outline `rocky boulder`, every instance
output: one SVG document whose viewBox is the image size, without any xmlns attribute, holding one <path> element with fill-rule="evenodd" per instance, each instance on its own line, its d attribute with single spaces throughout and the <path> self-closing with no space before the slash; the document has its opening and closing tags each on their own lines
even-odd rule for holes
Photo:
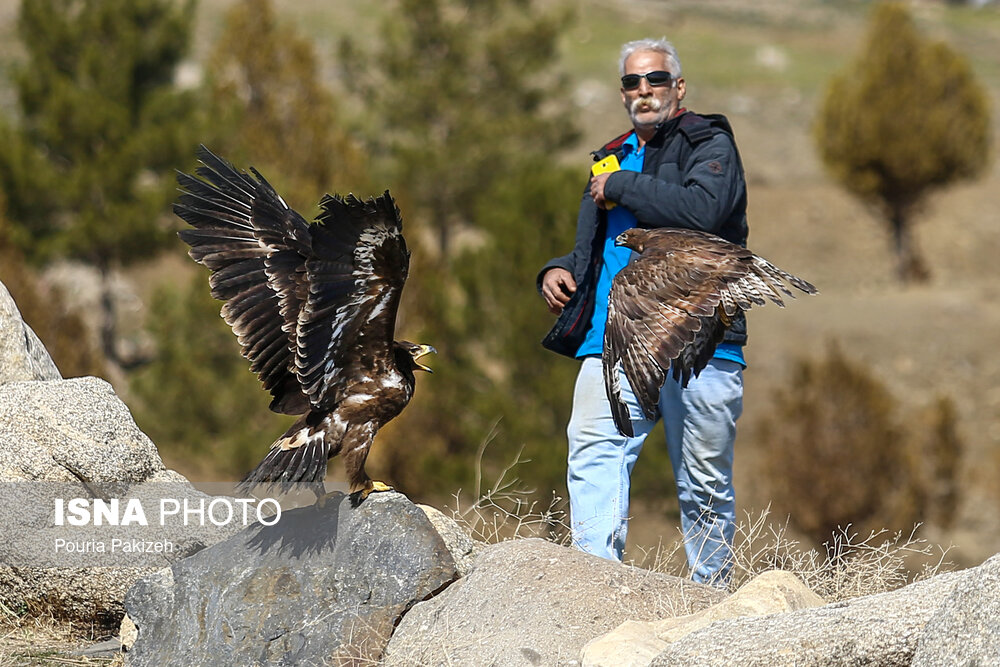
<svg viewBox="0 0 1000 667">
<path fill-rule="evenodd" d="M 8 382 L 61 379 L 61 375 L 50 356 L 32 329 L 24 322 L 16 305 L 6 287 L 0 282 L 0 384 Z"/>
<path fill-rule="evenodd" d="M 952 665 L 981 665 L 996 664 L 1000 659 L 1000 555 L 991 558 L 982 565 L 967 571 L 944 602 L 934 613 L 926 625 L 912 662 L 913 667 L 948 667 Z"/>
<path fill-rule="evenodd" d="M 87 377 L 56 381 L 7 383 L 0 386 L 0 482 L 25 481 L 78 482 L 98 497 L 115 496 L 165 470 L 155 446 L 136 425 L 128 409 L 115 394 L 110 384 L 97 378 Z"/>
<path fill-rule="evenodd" d="M 824 600 L 806 587 L 799 579 L 789 572 L 773 570 L 759 575 L 744 585 L 724 601 L 696 613 L 649 622 L 628 621 L 606 635 L 590 642 L 583 651 L 582 660 L 583 667 L 645 667 L 671 643 L 718 620 L 747 616 L 761 616 L 821 606 L 825 604 Z"/>
<path fill-rule="evenodd" d="M 93 377 L 62 380 L 50 357 L 21 318 L 5 288 L 0 284 L 0 603 L 13 610 L 59 616 L 100 626 L 115 626 L 124 614 L 124 594 L 136 580 L 237 531 L 241 524 L 187 526 L 178 515 L 161 522 L 150 516 L 150 525 L 67 525 L 56 516 L 57 501 L 101 499 L 123 503 L 136 498 L 151 513 L 164 498 L 194 506 L 211 501 L 177 473 L 166 470 L 154 444 L 139 430 L 129 411 L 107 382 Z M 132 547 L 154 545 L 150 553 Z"/>
<path fill-rule="evenodd" d="M 383 665 L 558 665 L 576 661 L 585 642 L 607 632 L 627 619 L 650 620 L 691 613 L 724 599 L 725 593 L 704 585 L 619 564 L 538 539 L 524 539 L 483 547 L 474 560 L 470 573 L 433 598 L 416 606 L 405 616 L 387 646 Z"/>
<path fill-rule="evenodd" d="M 876 665 L 886 667 L 910 665 L 919 640 L 935 610 L 952 592 L 965 573 L 950 572 L 911 584 L 898 590 L 826 605 L 822 607 L 760 617 L 746 617 L 718 621 L 671 644 L 651 662 L 656 667 L 671 667 L 675 665 L 714 666 L 721 663 L 796 667 L 828 665 Z"/>
<path fill-rule="evenodd" d="M 424 512 L 396 492 L 375 493 L 355 508 L 349 496 L 330 499 L 324 504 L 285 511 L 274 525 L 256 524 L 230 538 L 177 563 L 153 577 L 138 582 L 126 596 L 127 613 L 139 630 L 128 658 L 132 667 L 168 665 L 263 665 L 370 664 L 379 659 L 398 619 L 417 602 L 430 597 L 458 577 L 456 561 Z"/>
</svg>

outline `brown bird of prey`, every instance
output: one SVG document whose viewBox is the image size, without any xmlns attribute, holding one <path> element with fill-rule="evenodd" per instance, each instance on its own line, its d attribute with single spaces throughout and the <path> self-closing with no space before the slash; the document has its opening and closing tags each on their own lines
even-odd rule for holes
<svg viewBox="0 0 1000 667">
<path fill-rule="evenodd" d="M 220 313 L 236 334 L 251 368 L 272 395 L 271 411 L 302 416 L 275 442 L 261 463 L 240 484 L 246 492 L 258 484 L 279 485 L 285 491 L 299 481 L 321 489 L 329 458 L 340 454 L 344 462 L 351 492 L 359 492 L 358 502 L 373 491 L 389 490 L 389 486 L 369 479 L 364 465 L 377 430 L 400 413 L 413 395 L 416 370 L 431 371 L 418 360 L 435 349 L 427 345 L 393 340 L 397 311 L 409 264 L 399 211 L 389 193 L 362 201 L 353 196 L 323 196 L 319 217 L 311 224 L 284 202 L 262 175 L 251 167 L 252 176 L 240 171 L 201 146 L 196 176 L 178 174 L 182 193 L 173 211 L 195 228 L 179 232 L 193 259 L 211 270 L 211 296 L 225 302 Z"/>
<path fill-rule="evenodd" d="M 765 297 L 779 306 L 785 306 L 778 291 L 795 298 L 782 280 L 810 295 L 818 292 L 813 285 L 782 270 L 743 247 L 710 234 L 691 230 L 666 228 L 648 229 L 633 228 L 619 235 L 614 243 L 640 253 L 612 279 L 603 352 L 603 372 L 607 394 L 616 426 L 624 436 L 634 435 L 626 404 L 621 399 L 619 371 L 623 371 L 646 418 L 657 419 L 660 392 L 668 372 L 684 386 L 708 364 L 727 327 L 737 313 L 766 303 Z"/>
</svg>

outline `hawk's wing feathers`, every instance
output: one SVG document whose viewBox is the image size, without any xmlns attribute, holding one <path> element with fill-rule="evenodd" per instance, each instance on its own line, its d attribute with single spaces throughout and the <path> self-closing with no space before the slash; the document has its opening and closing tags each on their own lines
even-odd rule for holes
<svg viewBox="0 0 1000 667">
<path fill-rule="evenodd" d="M 351 195 L 346 198 L 326 196 L 320 203 L 323 210 L 315 224 L 309 224 L 283 200 L 259 172 L 244 173 L 201 146 L 197 176 L 177 175 L 182 192 L 173 210 L 194 227 L 180 232 L 181 238 L 191 246 L 190 256 L 211 270 L 210 283 L 213 297 L 225 301 L 221 314 L 239 339 L 243 354 L 273 397 L 271 410 L 299 415 L 311 408 L 330 408 L 341 396 L 352 363 L 362 356 L 391 361 L 396 312 L 408 269 L 408 258 L 398 210 L 387 190 L 381 197 L 362 201 Z"/>
<path fill-rule="evenodd" d="M 409 255 L 402 234 L 402 223 L 393 199 L 386 190 L 380 197 L 362 201 L 355 197 L 326 196 L 320 203 L 323 210 L 313 228 L 313 253 L 306 266 L 310 286 L 307 300 L 299 314 L 299 342 L 296 354 L 296 365 L 303 389 L 317 406 L 336 401 L 341 380 L 351 369 L 350 364 L 359 357 L 357 347 L 365 345 L 390 359 L 397 311 L 403 286 L 408 273 Z"/>
<path fill-rule="evenodd" d="M 817 293 L 811 284 L 784 271 L 746 249 L 715 236 L 696 231 L 662 228 L 648 231 L 630 230 L 630 243 L 642 248 L 641 254 L 615 276 L 610 293 L 603 356 L 605 384 L 616 425 L 624 435 L 632 433 L 618 378 L 619 371 L 625 375 L 645 416 L 653 420 L 657 417 L 660 391 L 668 371 L 684 386 L 707 365 L 733 317 L 740 312 L 770 301 L 783 307 L 782 294 L 793 297 L 785 282 L 808 294 Z"/>
<path fill-rule="evenodd" d="M 255 208 L 260 211 L 260 200 L 274 190 L 264 181 L 258 182 L 201 146 L 197 155 L 202 164 L 196 171 L 197 177 L 178 173 L 178 180 L 182 193 L 174 207 L 175 213 L 195 228 L 180 231 L 179 236 L 191 246 L 189 253 L 193 259 L 211 269 L 210 283 L 212 296 L 225 302 L 220 313 L 239 339 L 243 356 L 249 360 L 251 368 L 274 398 L 270 408 L 278 412 L 299 414 L 309 406 L 291 370 L 292 357 L 283 325 L 281 298 L 268 281 L 267 262 L 274 249 L 261 242 L 258 228 L 273 225 L 273 221 L 259 214 L 255 221 Z"/>
</svg>

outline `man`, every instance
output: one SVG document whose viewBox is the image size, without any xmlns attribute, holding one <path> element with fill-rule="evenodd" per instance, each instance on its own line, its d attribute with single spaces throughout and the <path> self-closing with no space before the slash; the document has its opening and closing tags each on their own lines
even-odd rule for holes
<svg viewBox="0 0 1000 667">
<path fill-rule="evenodd" d="M 745 179 L 730 127 L 724 116 L 701 116 L 679 107 L 687 92 L 676 50 L 667 40 L 647 39 L 624 44 L 620 58 L 621 97 L 634 129 L 594 152 L 595 161 L 616 153 L 621 170 L 591 177 L 580 206 L 575 246 L 570 254 L 551 260 L 538 275 L 538 287 L 551 312 L 560 315 L 543 343 L 550 350 L 582 360 L 573 398 L 573 409 L 568 429 L 568 483 L 574 544 L 586 552 L 621 561 L 627 532 L 630 476 L 643 442 L 656 423 L 644 417 L 623 375 L 622 393 L 632 416 L 635 437 L 621 436 L 614 424 L 602 377 L 601 357 L 608 296 L 613 276 L 629 262 L 631 250 L 614 246 L 615 236 L 632 227 L 675 227 L 702 230 L 745 246 L 747 235 Z M 741 316 L 733 323 L 708 366 L 684 388 L 668 376 L 659 403 L 679 499 L 686 554 L 694 580 L 724 587 L 728 582 L 735 516 L 732 476 L 735 423 L 742 410 L 743 346 L 746 340 L 745 319 Z"/>
</svg>

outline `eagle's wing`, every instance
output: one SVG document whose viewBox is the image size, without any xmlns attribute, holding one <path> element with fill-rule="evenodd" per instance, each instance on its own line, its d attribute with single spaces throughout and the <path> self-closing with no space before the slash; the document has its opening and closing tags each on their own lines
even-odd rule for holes
<svg viewBox="0 0 1000 667">
<path fill-rule="evenodd" d="M 606 389 L 616 425 L 623 434 L 633 435 L 627 409 L 622 401 L 618 373 L 623 370 L 645 415 L 652 420 L 656 418 L 660 392 L 669 369 L 685 387 L 692 374 L 697 375 L 707 364 L 732 317 L 755 304 L 763 306 L 766 297 L 780 306 L 784 305 L 778 292 L 793 296 L 782 279 L 809 294 L 817 292 L 809 283 L 783 271 L 745 248 L 711 235 L 689 230 L 658 229 L 647 232 L 644 251 L 619 273 L 612 282 L 603 356 Z"/>
<path fill-rule="evenodd" d="M 303 390 L 314 405 L 329 407 L 340 400 L 349 378 L 360 375 L 374 366 L 392 363 L 394 330 L 401 293 L 408 273 L 409 255 L 403 236 L 399 211 L 387 190 L 381 196 L 362 201 L 354 197 L 325 196 L 320 203 L 322 211 L 312 229 L 312 254 L 306 265 L 309 286 L 308 297 L 299 315 L 296 366 Z"/>
<path fill-rule="evenodd" d="M 339 400 L 352 369 L 373 359 L 392 359 L 392 338 L 401 290 L 407 276 L 409 255 L 402 237 L 400 215 L 389 193 L 363 202 L 351 195 L 346 198 L 325 196 L 317 223 L 310 225 L 286 203 L 255 169 L 252 176 L 239 171 L 203 147 L 198 153 L 203 165 L 196 172 L 201 179 L 184 174 L 177 176 L 183 192 L 173 210 L 196 229 L 181 231 L 181 238 L 191 246 L 190 256 L 211 269 L 212 296 L 227 301 L 221 312 L 238 337 L 243 353 L 274 398 L 270 409 L 290 414 L 302 414 L 312 407 L 329 408 Z"/>
<path fill-rule="evenodd" d="M 212 296 L 225 302 L 221 314 L 237 336 L 244 356 L 273 397 L 271 410 L 289 414 L 301 414 L 307 411 L 309 402 L 294 371 L 298 312 L 307 292 L 304 262 L 310 251 L 310 227 L 301 216 L 285 204 L 269 184 L 255 171 L 256 179 L 238 170 L 202 146 L 197 154 L 203 165 L 196 170 L 197 177 L 181 173 L 177 177 L 182 193 L 174 207 L 175 213 L 195 228 L 180 231 L 180 237 L 191 246 L 190 256 L 211 270 L 210 284 Z"/>
</svg>

